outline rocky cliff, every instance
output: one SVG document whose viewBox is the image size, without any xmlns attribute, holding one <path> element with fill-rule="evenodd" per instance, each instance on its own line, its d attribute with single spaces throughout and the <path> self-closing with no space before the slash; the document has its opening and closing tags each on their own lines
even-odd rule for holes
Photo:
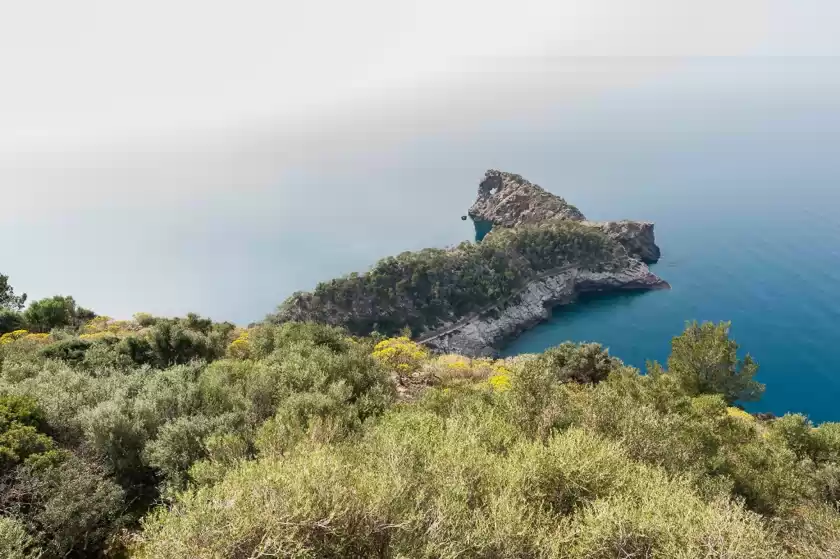
<svg viewBox="0 0 840 559">
<path fill-rule="evenodd" d="M 660 259 L 661 253 L 655 242 L 654 229 L 654 224 L 649 222 L 621 220 L 623 221 L 597 222 L 584 221 L 583 223 L 600 229 L 610 237 L 623 245 L 630 255 L 637 257 L 646 263 L 655 263 Z"/>
<path fill-rule="evenodd" d="M 478 197 L 467 213 L 475 221 L 485 221 L 501 227 L 514 227 L 526 224 L 535 224 L 549 219 L 558 218 L 582 221 L 586 219 L 578 209 L 561 198 L 546 191 L 540 187 L 529 182 L 519 175 L 495 170 L 488 170 L 479 186 Z"/>
<path fill-rule="evenodd" d="M 475 222 L 488 222 L 498 227 L 515 227 L 527 224 L 535 224 L 550 219 L 564 219 L 578 221 L 600 229 L 609 236 L 623 245 L 630 255 L 638 258 L 647 263 L 659 261 L 661 251 L 655 242 L 653 223 L 632 221 L 594 222 L 587 221 L 582 212 L 562 198 L 553 194 L 515 174 L 489 169 L 479 187 L 477 199 L 467 213 Z"/>
</svg>

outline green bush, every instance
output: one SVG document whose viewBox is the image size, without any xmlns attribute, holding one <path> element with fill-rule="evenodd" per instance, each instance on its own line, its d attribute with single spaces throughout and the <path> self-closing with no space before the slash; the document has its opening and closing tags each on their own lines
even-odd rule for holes
<svg viewBox="0 0 840 559">
<path fill-rule="evenodd" d="M 0 308 L 0 335 L 18 330 L 23 329 L 25 323 L 22 315 L 17 311 L 8 309 Z"/>
<path fill-rule="evenodd" d="M 76 338 L 71 338 L 53 343 L 40 350 L 41 355 L 48 359 L 56 359 L 72 363 L 81 363 L 85 358 L 87 350 L 92 346 L 92 342 Z"/>
<path fill-rule="evenodd" d="M 753 379 L 759 367 L 748 354 L 743 360 L 737 357 L 738 344 L 729 338 L 730 323 L 713 324 L 708 322 L 701 325 L 695 322 L 689 325 L 685 332 L 672 340 L 672 351 L 668 361 L 668 371 L 678 379 L 686 392 L 693 394 L 722 394 L 729 403 L 740 401 L 754 401 L 759 399 L 764 390 L 764 386 Z"/>
<path fill-rule="evenodd" d="M 7 559 L 37 559 L 43 555 L 43 551 L 36 547 L 34 538 L 28 534 L 25 524 L 19 520 L 8 516 L 0 516 L 0 557 Z"/>
<path fill-rule="evenodd" d="M 280 460 L 266 459 L 246 464 L 228 474 L 219 484 L 182 494 L 172 509 L 160 509 L 145 521 L 143 538 L 133 555 L 140 558 L 257 556 L 376 557 L 634 557 L 770 557 L 783 552 L 759 517 L 725 501 L 706 503 L 681 481 L 669 479 L 662 471 L 631 461 L 617 445 L 576 429 L 554 435 L 543 444 L 516 435 L 518 429 L 486 408 L 444 419 L 427 412 L 409 410 L 391 415 L 358 442 L 330 447 L 304 445 Z"/>
<path fill-rule="evenodd" d="M 692 325 L 675 342 L 667 367 L 652 363 L 644 376 L 595 344 L 562 344 L 545 352 L 498 361 L 411 353 L 417 377 L 393 379 L 394 364 L 380 354 L 390 346 L 379 337 L 355 338 L 339 327 L 313 323 L 262 324 L 246 330 L 190 315 L 180 319 L 144 317 L 133 322 L 100 321 L 84 326 L 81 339 L 71 326 L 43 337 L 3 344 L 0 388 L 0 554 L 23 557 L 249 557 L 253 556 L 374 557 L 556 557 L 565 559 L 609 557 L 731 557 L 834 558 L 840 544 L 840 424 L 813 425 L 801 414 L 761 421 L 732 404 L 760 393 L 751 359 L 739 359 L 726 325 Z M 515 250 L 526 261 L 538 247 L 524 243 Z M 413 381 L 412 392 L 397 392 L 396 382 Z M 227 353 L 234 338 L 248 351 Z"/>
<path fill-rule="evenodd" d="M 32 302 L 22 315 L 29 331 L 47 333 L 57 328 L 78 327 L 85 321 L 90 319 L 93 313 L 84 309 L 78 308 L 72 296 L 56 296 Z"/>
<path fill-rule="evenodd" d="M 97 556 L 104 552 L 110 540 L 124 524 L 125 505 L 123 492 L 113 481 L 109 480 L 101 468 L 75 457 L 71 457 L 57 465 L 45 468 L 25 468 L 18 473 L 13 492 L 16 501 L 4 503 L 5 507 L 15 507 L 36 538 L 46 557 Z"/>
</svg>

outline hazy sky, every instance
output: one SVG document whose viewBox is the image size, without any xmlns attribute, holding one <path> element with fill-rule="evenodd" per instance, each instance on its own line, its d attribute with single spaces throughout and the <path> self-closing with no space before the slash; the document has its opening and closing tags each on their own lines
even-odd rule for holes
<svg viewBox="0 0 840 559">
<path fill-rule="evenodd" d="M 836 79 L 811 68 L 803 81 L 796 74 L 811 62 L 706 66 L 694 56 L 840 56 L 836 27 L 840 4 L 829 0 L 710 0 L 692 3 L 669 0 L 494 1 L 308 0 L 303 2 L 101 1 L 0 0 L 0 234 L 0 270 L 34 298 L 65 292 L 98 311 L 124 317 L 137 310 L 166 313 L 195 310 L 240 321 L 257 319 L 290 292 L 330 275 L 359 268 L 373 256 L 426 243 L 454 243 L 466 234 L 460 223 L 450 224 L 450 207 L 467 207 L 483 168 L 519 163 L 522 174 L 546 172 L 551 156 L 516 159 L 512 144 L 493 140 L 506 130 L 531 136 L 528 150 L 551 141 L 543 124 L 561 106 L 566 130 L 598 136 L 604 114 L 574 125 L 600 98 L 606 107 L 620 107 L 622 98 L 659 86 L 657 99 L 680 99 L 684 108 L 696 99 L 773 90 L 769 96 L 800 95 L 825 81 L 833 93 Z M 383 233 L 375 217 L 402 213 L 405 230 Z M 419 237 L 412 229 L 430 220 L 438 208 L 447 208 L 440 227 Z M 681 111 L 680 130 L 709 125 Z"/>
<path fill-rule="evenodd" d="M 74 0 L 0 0 L 0 147 L 15 151 L 113 141 L 119 138 L 176 133 L 272 116 L 316 119 L 323 110 L 346 111 L 362 100 L 397 98 L 405 88 L 427 85 L 454 85 L 478 66 L 491 69 L 500 59 L 515 57 L 596 55 L 831 55 L 840 53 L 836 29 L 840 4 L 831 0 L 706 0 L 698 3 L 667 0 L 457 0 L 324 0 L 288 1 L 148 0 L 141 2 Z"/>
</svg>

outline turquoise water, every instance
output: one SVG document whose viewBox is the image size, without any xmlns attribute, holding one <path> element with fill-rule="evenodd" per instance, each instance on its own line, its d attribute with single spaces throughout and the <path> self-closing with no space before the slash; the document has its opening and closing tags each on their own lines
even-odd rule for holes
<svg viewBox="0 0 840 559">
<path fill-rule="evenodd" d="M 651 268 L 673 285 L 670 291 L 593 297 L 556 310 L 551 319 L 507 346 L 506 354 L 540 351 L 563 340 L 599 341 L 629 364 L 643 368 L 647 359 L 666 360 L 670 338 L 679 332 L 687 319 L 733 322 L 732 336 L 760 362 L 759 380 L 768 386 L 763 401 L 746 406 L 752 411 L 770 411 L 780 415 L 791 410 L 805 412 L 815 421 L 840 420 L 840 347 L 837 328 L 840 323 L 840 219 L 836 216 L 840 197 L 833 186 L 822 188 L 814 184 L 793 192 L 787 188 L 766 187 L 746 204 L 728 203 L 732 196 L 725 188 L 702 188 L 703 196 L 686 194 L 680 206 L 647 213 L 657 224 L 656 233 L 664 258 Z"/>
</svg>

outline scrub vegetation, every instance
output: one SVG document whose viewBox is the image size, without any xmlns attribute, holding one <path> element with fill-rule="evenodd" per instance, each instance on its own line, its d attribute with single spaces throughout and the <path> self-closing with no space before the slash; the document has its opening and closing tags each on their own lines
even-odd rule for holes
<svg viewBox="0 0 840 559">
<path fill-rule="evenodd" d="M 726 324 L 691 324 L 674 340 L 667 363 L 649 363 L 643 375 L 597 344 L 564 343 L 545 352 L 497 360 L 433 354 L 404 335 L 361 334 L 326 324 L 291 322 L 240 327 L 199 317 L 163 318 L 140 313 L 131 320 L 113 320 L 79 308 L 71 297 L 56 297 L 28 304 L 3 279 L 0 307 L 0 557 L 16 559 L 80 557 L 189 558 L 313 557 L 438 558 L 834 558 L 840 556 L 840 424 L 812 425 L 805 416 L 755 417 L 739 406 L 760 398 L 764 387 L 756 381 L 757 363 L 739 352 Z"/>
</svg>

